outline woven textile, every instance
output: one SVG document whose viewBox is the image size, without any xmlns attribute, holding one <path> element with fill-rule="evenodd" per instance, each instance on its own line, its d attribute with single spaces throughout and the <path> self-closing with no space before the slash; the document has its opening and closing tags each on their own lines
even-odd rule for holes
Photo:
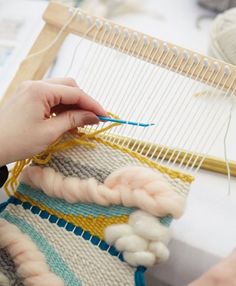
<svg viewBox="0 0 236 286">
<path fill-rule="evenodd" d="M 103 206 L 92 204 L 80 203 L 70 204 L 61 199 L 49 197 L 39 189 L 34 189 L 22 182 L 18 187 L 16 194 L 10 198 L 5 208 L 1 213 L 0 217 L 15 225 L 24 233 L 29 235 L 38 248 L 44 255 L 52 272 L 63 279 L 65 285 L 72 286 L 83 285 L 88 286 L 92 285 L 101 286 L 131 285 L 140 286 L 144 285 L 144 274 L 145 268 L 141 265 L 137 267 L 132 267 L 125 262 L 122 254 L 117 251 L 115 247 L 107 244 L 104 239 L 104 229 L 110 225 L 127 223 L 129 215 L 137 209 L 121 206 Z M 96 147 L 92 148 L 80 145 L 54 155 L 47 165 L 66 176 L 75 176 L 82 179 L 93 178 L 102 183 L 114 171 L 125 166 L 151 166 L 136 155 L 125 151 L 102 140 L 95 140 Z M 182 196 L 186 196 L 190 185 L 191 178 L 184 174 L 168 170 L 164 167 L 152 166 L 158 169 L 177 192 Z M 172 219 L 169 215 L 159 219 L 163 225 L 169 226 Z M 15 275 L 8 276 L 14 285 L 22 285 Z M 12 265 L 11 257 L 3 263 Z M 4 254 L 0 254 L 0 261 Z M 0 266 L 5 267 L 1 261 Z"/>
</svg>

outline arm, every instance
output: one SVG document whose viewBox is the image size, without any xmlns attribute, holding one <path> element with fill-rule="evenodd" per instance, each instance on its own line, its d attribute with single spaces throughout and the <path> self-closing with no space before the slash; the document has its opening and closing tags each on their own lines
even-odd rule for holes
<svg viewBox="0 0 236 286">
<path fill-rule="evenodd" d="M 193 282 L 188 285 L 189 286 L 235 286 L 236 284 L 236 251 L 234 251 L 231 255 L 224 259 L 218 264 L 212 268 L 207 272 L 203 274 L 200 278 Z"/>
</svg>

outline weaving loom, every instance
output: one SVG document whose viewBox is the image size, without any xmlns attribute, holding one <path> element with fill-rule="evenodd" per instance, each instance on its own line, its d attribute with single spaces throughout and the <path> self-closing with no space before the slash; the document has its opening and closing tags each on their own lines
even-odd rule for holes
<svg viewBox="0 0 236 286">
<path fill-rule="evenodd" d="M 11 285 L 133 285 L 138 286 L 145 285 L 144 274 L 146 268 L 169 259 L 169 251 L 167 246 L 171 236 L 169 226 L 173 218 L 179 218 L 183 214 L 187 195 L 195 174 L 200 167 L 210 170 L 226 174 L 230 166 L 232 176 L 236 174 L 236 162 L 229 162 L 229 167 L 224 160 L 207 156 L 214 142 L 225 128 L 233 102 L 236 88 L 236 68 L 218 60 L 212 59 L 114 24 L 102 19 L 91 17 L 80 11 L 55 3 L 50 3 L 44 15 L 45 25 L 28 56 L 22 63 L 6 93 L 8 97 L 23 80 L 44 78 L 57 54 L 63 53 L 63 44 L 68 34 L 73 34 L 76 45 L 70 60 L 59 57 L 58 61 L 64 64 L 67 76 L 75 78 L 82 89 L 87 93 L 93 96 L 108 110 L 122 118 L 133 121 L 155 123 L 155 125 L 145 128 L 125 125 L 102 123 L 97 127 L 78 128 L 66 134 L 41 154 L 22 162 L 17 162 L 6 188 L 10 197 L 7 203 L 2 205 L 0 231 L 4 234 L 0 239 L 0 264 Z M 25 243 L 24 249 L 18 249 L 16 239 Z"/>
</svg>

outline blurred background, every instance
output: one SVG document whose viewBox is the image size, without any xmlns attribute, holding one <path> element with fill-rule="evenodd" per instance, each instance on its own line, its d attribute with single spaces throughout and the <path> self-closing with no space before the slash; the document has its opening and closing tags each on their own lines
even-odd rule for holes
<svg viewBox="0 0 236 286">
<path fill-rule="evenodd" d="M 79 7 L 96 16 L 108 18 L 115 22 L 129 27 L 183 47 L 216 57 L 235 65 L 236 61 L 236 7 L 236 0 L 113 0 L 67 0 L 58 1 L 75 7 Z M 175 236 L 170 245 L 171 257 L 167 263 L 155 267 L 147 272 L 147 285 L 174 286 L 185 285 L 199 276 L 215 263 L 230 253 L 235 246 L 236 238 L 236 192 L 232 192 L 231 196 L 227 196 L 227 176 L 213 174 L 202 170 L 193 186 L 185 215 L 180 221 L 173 223 L 172 228 Z M 37 0 L 0 0 L 0 99 L 22 60 L 26 55 L 39 32 L 43 26 L 42 15 L 49 1 Z M 230 159 L 236 161 L 235 132 L 231 132 L 233 136 L 229 142 L 229 149 Z M 232 190 L 236 191 L 236 180 L 232 179 Z M 235 126 L 236 118 L 233 118 L 233 126 Z"/>
</svg>

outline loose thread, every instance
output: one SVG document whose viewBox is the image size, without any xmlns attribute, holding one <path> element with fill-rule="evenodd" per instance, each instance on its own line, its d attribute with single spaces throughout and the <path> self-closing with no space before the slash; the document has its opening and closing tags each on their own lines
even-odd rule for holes
<svg viewBox="0 0 236 286">
<path fill-rule="evenodd" d="M 224 137 L 224 156 L 226 164 L 227 173 L 228 181 L 228 197 L 231 193 L 231 173 L 230 166 L 227 153 L 227 143 L 228 135 L 232 119 L 232 116 L 234 104 L 233 99 L 232 100 L 231 106 L 229 112 L 229 116 L 227 125 Z"/>
</svg>

